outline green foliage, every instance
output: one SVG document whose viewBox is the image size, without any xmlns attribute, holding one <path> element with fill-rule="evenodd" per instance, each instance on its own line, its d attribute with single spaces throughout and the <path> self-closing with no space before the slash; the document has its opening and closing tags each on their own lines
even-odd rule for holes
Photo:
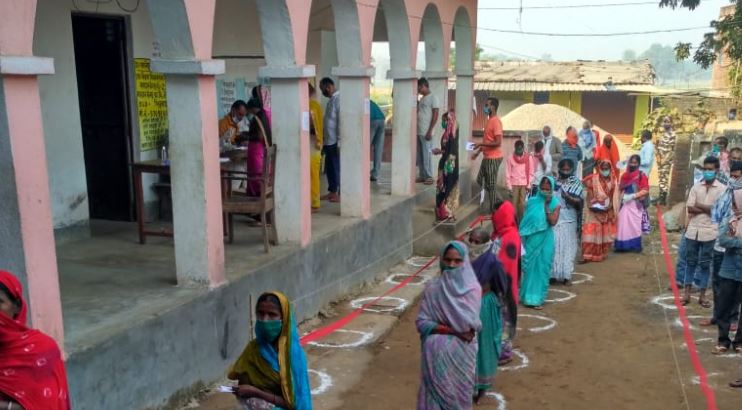
<svg viewBox="0 0 742 410">
<path fill-rule="evenodd" d="M 692 82 L 700 80 L 707 81 L 710 77 L 710 70 L 700 69 L 695 63 L 688 61 L 679 61 L 677 57 L 677 51 L 670 46 L 666 46 L 656 43 L 651 45 L 648 49 L 639 55 L 638 58 L 649 60 L 653 67 L 661 85 L 678 81 L 687 82 Z"/>
<path fill-rule="evenodd" d="M 664 105 L 654 109 L 643 121 L 639 130 L 635 133 L 632 145 L 633 150 L 641 147 L 640 137 L 643 130 L 648 130 L 652 132 L 655 138 L 662 134 L 663 130 L 662 122 L 665 117 L 670 116 L 675 132 L 682 135 L 686 135 L 694 133 L 704 129 L 714 116 L 713 112 L 706 107 L 703 100 L 699 100 L 694 106 L 689 108 L 682 112 L 675 108 L 670 108 Z"/>
</svg>

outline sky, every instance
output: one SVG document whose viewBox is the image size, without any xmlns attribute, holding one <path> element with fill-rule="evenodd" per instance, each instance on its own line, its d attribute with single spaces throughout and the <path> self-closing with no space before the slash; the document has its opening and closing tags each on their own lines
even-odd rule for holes
<svg viewBox="0 0 742 410">
<path fill-rule="evenodd" d="M 614 7 L 589 7 L 550 9 L 524 9 L 520 18 L 517 10 L 486 10 L 485 7 L 519 7 L 521 0 L 478 0 L 477 43 L 485 48 L 485 53 L 510 55 L 517 58 L 539 58 L 545 54 L 550 54 L 554 60 L 619 60 L 626 49 L 634 49 L 639 55 L 653 43 L 675 46 L 679 41 L 699 44 L 706 29 L 679 32 L 611 37 L 548 37 L 494 32 L 486 29 L 491 28 L 506 30 L 558 33 L 602 33 L 631 32 L 705 26 L 718 17 L 720 8 L 729 4 L 729 0 L 704 0 L 696 10 L 658 8 L 659 0 L 655 4 Z M 523 7 L 536 6 L 553 6 L 597 4 L 636 3 L 638 0 L 522 0 Z"/>
</svg>

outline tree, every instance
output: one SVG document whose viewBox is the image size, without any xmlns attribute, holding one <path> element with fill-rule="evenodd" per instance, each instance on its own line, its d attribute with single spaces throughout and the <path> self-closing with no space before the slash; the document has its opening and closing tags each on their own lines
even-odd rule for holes
<svg viewBox="0 0 742 410">
<path fill-rule="evenodd" d="M 637 52 L 631 49 L 625 49 L 622 55 L 622 60 L 625 61 L 633 61 L 637 60 Z"/>
</svg>

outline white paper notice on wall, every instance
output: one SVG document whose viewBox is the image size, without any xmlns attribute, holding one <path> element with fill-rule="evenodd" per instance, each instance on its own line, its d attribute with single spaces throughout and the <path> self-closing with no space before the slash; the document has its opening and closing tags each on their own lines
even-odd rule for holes
<svg viewBox="0 0 742 410">
<path fill-rule="evenodd" d="M 310 115 L 308 111 L 304 111 L 303 113 L 302 111 L 302 122 L 301 120 L 302 131 L 307 132 L 311 131 L 310 130 Z"/>
<path fill-rule="evenodd" d="M 370 99 L 368 98 L 367 97 L 364 101 L 364 113 L 368 115 L 369 113 L 370 115 Z"/>
</svg>

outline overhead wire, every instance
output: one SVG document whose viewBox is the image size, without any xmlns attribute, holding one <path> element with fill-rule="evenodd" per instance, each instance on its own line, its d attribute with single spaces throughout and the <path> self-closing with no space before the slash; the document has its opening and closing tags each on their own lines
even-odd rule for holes
<svg viewBox="0 0 742 410">
<path fill-rule="evenodd" d="M 587 8 L 608 8 L 612 7 L 635 6 L 651 5 L 658 6 L 658 1 L 634 1 L 632 2 L 610 3 L 573 4 L 559 5 L 549 5 L 521 6 L 516 7 L 514 6 L 488 7 L 478 7 L 478 10 L 516 11 L 527 10 L 543 10 L 564 9 Z M 710 0 L 702 0 L 702 2 L 706 2 Z"/>
</svg>

